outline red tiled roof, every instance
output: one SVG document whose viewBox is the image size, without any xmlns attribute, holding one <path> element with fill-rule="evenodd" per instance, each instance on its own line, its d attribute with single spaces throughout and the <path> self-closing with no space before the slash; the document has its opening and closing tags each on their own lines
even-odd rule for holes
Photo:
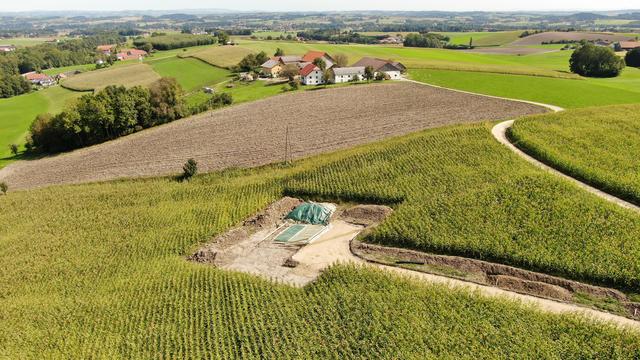
<svg viewBox="0 0 640 360">
<path fill-rule="evenodd" d="M 312 62 L 316 59 L 325 56 L 326 54 L 325 52 L 315 51 L 309 51 L 308 53 L 303 56 L 302 61 L 307 62 Z"/>
<path fill-rule="evenodd" d="M 300 75 L 304 77 L 308 75 L 315 70 L 318 69 L 316 65 L 312 64 L 309 64 L 300 70 Z"/>
<path fill-rule="evenodd" d="M 147 52 L 143 50 L 133 49 L 127 49 L 117 54 L 117 57 L 123 60 L 126 60 L 137 59 L 141 56 L 146 56 Z"/>
<path fill-rule="evenodd" d="M 626 49 L 632 49 L 640 47 L 640 42 L 634 41 L 621 41 L 620 44 L 621 48 Z"/>
<path fill-rule="evenodd" d="M 27 73 L 23 75 L 26 79 L 31 81 L 36 80 L 43 80 L 50 79 L 50 77 L 48 75 L 40 73 L 30 72 L 32 73 Z"/>
<path fill-rule="evenodd" d="M 99 45 L 98 47 L 97 45 L 97 50 L 100 51 L 109 51 L 116 47 L 114 46 L 116 45 Z"/>
</svg>

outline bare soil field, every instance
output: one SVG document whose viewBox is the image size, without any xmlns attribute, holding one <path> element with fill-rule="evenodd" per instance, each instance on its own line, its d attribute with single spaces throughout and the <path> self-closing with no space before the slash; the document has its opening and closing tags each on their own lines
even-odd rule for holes
<svg viewBox="0 0 640 360">
<path fill-rule="evenodd" d="M 513 46 L 509 47 L 499 47 L 477 48 L 469 50 L 465 50 L 465 52 L 476 53 L 490 54 L 509 55 L 528 55 L 545 53 L 550 52 L 559 51 L 557 50 L 552 50 L 541 48 L 536 48 L 517 46 Z"/>
<path fill-rule="evenodd" d="M 533 35 L 514 41 L 511 45 L 517 46 L 536 45 L 540 45 L 544 42 L 559 41 L 573 41 L 588 40 L 592 41 L 599 40 L 606 40 L 614 42 L 619 41 L 631 40 L 631 37 L 623 35 L 611 33 L 576 32 L 546 32 Z"/>
<path fill-rule="evenodd" d="M 452 91 L 409 82 L 389 84 L 362 85 L 286 94 L 199 115 L 147 130 L 99 145 L 33 161 L 20 161 L 0 170 L 0 180 L 6 181 L 12 189 L 36 188 L 50 185 L 100 181 L 121 178 L 178 174 L 187 159 L 193 158 L 198 162 L 200 171 L 206 172 L 230 167 L 252 167 L 285 160 L 286 127 L 289 131 L 290 158 L 295 159 L 325 152 L 337 150 L 434 127 L 490 120 L 510 119 L 529 114 L 545 113 L 546 109 L 533 105 Z"/>
<path fill-rule="evenodd" d="M 109 85 L 122 85 L 128 87 L 132 87 L 138 85 L 148 85 L 161 78 L 148 64 L 134 64 L 132 65 L 120 65 L 99 70 L 83 73 L 65 80 L 62 84 L 63 87 L 73 90 L 80 91 L 88 91 L 101 89 Z"/>
</svg>

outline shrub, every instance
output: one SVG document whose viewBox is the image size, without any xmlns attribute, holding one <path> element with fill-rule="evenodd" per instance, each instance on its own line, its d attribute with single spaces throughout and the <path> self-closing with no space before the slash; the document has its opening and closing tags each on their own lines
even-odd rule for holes
<svg viewBox="0 0 640 360">
<path fill-rule="evenodd" d="M 625 62 L 627 66 L 634 67 L 640 67 L 640 48 L 636 48 L 626 53 Z"/>
<path fill-rule="evenodd" d="M 18 146 L 15 144 L 10 144 L 9 147 L 10 150 L 13 155 L 17 155 L 18 153 Z"/>
<path fill-rule="evenodd" d="M 4 182 L 0 182 L 0 193 L 1 191 L 3 195 L 7 195 L 6 194 L 8 190 L 8 185 Z"/>
<path fill-rule="evenodd" d="M 582 76 L 591 77 L 614 77 L 619 75 L 625 65 L 623 60 L 616 55 L 613 49 L 605 47 L 598 47 L 592 44 L 587 43 L 580 46 L 572 55 L 570 61 L 570 67 L 571 71 Z"/>
<path fill-rule="evenodd" d="M 184 164 L 183 169 L 182 181 L 183 180 L 188 180 L 192 177 L 196 175 L 198 170 L 197 167 L 197 163 L 194 159 L 190 159 Z"/>
</svg>

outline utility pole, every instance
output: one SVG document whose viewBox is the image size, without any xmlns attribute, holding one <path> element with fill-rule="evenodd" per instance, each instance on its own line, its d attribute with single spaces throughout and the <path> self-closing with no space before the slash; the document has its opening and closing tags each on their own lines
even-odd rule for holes
<svg viewBox="0 0 640 360">
<path fill-rule="evenodd" d="M 285 164 L 288 164 L 288 160 L 289 142 L 289 127 L 290 126 L 286 125 L 285 145 Z"/>
</svg>

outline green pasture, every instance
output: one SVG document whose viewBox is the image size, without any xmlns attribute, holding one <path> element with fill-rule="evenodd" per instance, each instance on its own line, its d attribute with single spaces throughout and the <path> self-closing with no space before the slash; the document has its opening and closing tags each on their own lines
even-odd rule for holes
<svg viewBox="0 0 640 360">
<path fill-rule="evenodd" d="M 420 283 L 362 267 L 341 265 L 332 267 L 315 282 L 301 289 L 185 260 L 203 243 L 238 224 L 286 193 L 298 196 L 364 201 L 404 200 L 392 216 L 366 240 L 512 262 L 530 268 L 570 273 L 577 277 L 637 280 L 640 219 L 526 163 L 490 137 L 490 123 L 433 130 L 297 162 L 254 169 L 224 171 L 198 176 L 186 183 L 167 178 L 117 181 L 14 192 L 0 198 L 0 260 L 5 271 L 0 272 L 0 349 L 6 358 L 106 358 L 110 359 L 167 358 L 193 359 L 270 358 L 597 358 L 633 359 L 640 351 L 640 335 L 574 315 L 553 315 L 504 299 L 488 299 L 476 293 Z"/>
<path fill-rule="evenodd" d="M 473 39 L 473 45 L 478 47 L 489 46 L 497 46 L 506 45 L 518 39 L 522 31 L 501 31 L 499 32 L 436 32 L 450 38 L 450 43 L 457 44 L 468 45 L 471 39 Z"/>
<path fill-rule="evenodd" d="M 640 205 L 640 136 L 640 104 L 583 109 L 522 119 L 517 121 L 509 134 L 518 146 L 533 156 L 574 177 L 582 180 L 610 193 Z"/>
<path fill-rule="evenodd" d="M 621 77 L 613 79 L 566 79 L 530 76 L 440 70 L 412 69 L 409 73 L 411 78 L 418 81 L 445 87 L 491 95 L 545 103 L 567 108 L 571 108 L 619 104 L 640 103 L 640 81 L 637 69 L 626 69 Z"/>
<path fill-rule="evenodd" d="M 96 66 L 95 64 L 85 64 L 81 65 L 75 65 L 64 67 L 55 68 L 43 70 L 42 73 L 52 76 L 71 71 L 79 71 L 84 72 L 93 70 L 97 67 Z"/>
<path fill-rule="evenodd" d="M 201 88 L 202 86 L 215 84 L 226 80 L 230 74 L 228 70 L 212 66 L 196 58 L 185 58 L 172 57 L 155 61 L 148 61 L 147 63 L 152 66 L 153 70 L 162 77 L 172 77 L 177 79 L 178 83 L 182 86 L 185 91 L 192 91 Z"/>
</svg>

